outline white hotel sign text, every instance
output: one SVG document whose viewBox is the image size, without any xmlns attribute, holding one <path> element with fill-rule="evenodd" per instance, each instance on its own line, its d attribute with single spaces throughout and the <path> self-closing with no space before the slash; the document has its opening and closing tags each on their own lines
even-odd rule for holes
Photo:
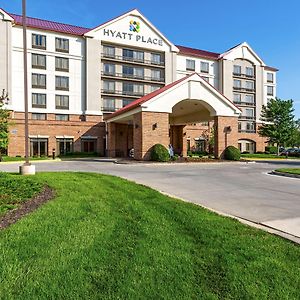
<svg viewBox="0 0 300 300">
<path fill-rule="evenodd" d="M 156 38 L 146 37 L 142 35 L 136 34 L 131 33 L 121 32 L 114 30 L 107 29 L 103 29 L 103 35 L 109 37 L 124 40 L 135 41 L 141 43 L 150 44 L 154 45 L 163 46 L 163 41 L 160 39 Z"/>
</svg>

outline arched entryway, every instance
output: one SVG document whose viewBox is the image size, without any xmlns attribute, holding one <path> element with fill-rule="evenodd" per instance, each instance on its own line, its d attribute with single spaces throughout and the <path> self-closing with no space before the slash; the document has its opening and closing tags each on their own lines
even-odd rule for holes
<svg viewBox="0 0 300 300">
<path fill-rule="evenodd" d="M 202 122 L 213 121 L 214 125 L 215 145 L 215 157 L 221 157 L 226 146 L 231 145 L 238 146 L 237 136 L 238 128 L 237 118 L 241 112 L 231 101 L 221 94 L 208 83 L 199 75 L 195 73 L 179 80 L 141 98 L 107 117 L 108 149 L 111 156 L 116 155 L 116 144 L 123 145 L 128 136 L 124 137 L 125 127 L 132 126 L 133 131 L 132 136 L 132 141 L 135 159 L 149 159 L 152 146 L 157 143 L 163 144 L 167 147 L 170 143 L 171 135 L 174 143 L 176 131 L 178 145 L 180 144 L 182 155 L 186 155 L 187 149 L 187 136 L 184 135 L 184 129 L 188 124 Z"/>
</svg>

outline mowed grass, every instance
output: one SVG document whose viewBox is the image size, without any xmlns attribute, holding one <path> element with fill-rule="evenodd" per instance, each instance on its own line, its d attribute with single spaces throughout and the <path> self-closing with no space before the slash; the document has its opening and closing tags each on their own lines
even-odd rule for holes
<svg viewBox="0 0 300 300">
<path fill-rule="evenodd" d="M 36 194 L 41 191 L 43 186 L 42 182 L 37 181 L 30 177 L 26 177 L 14 174 L 0 173 L 0 216 L 4 214 L 9 210 L 17 208 L 21 203 L 31 198 Z"/>
<path fill-rule="evenodd" d="M 41 173 L 32 178 L 56 189 L 56 198 L 49 202 L 30 215 L 7 229 L 0 231 L 0 299 L 7 299 L 258 299 L 300 299 L 300 247 L 286 240 L 241 224 L 237 221 L 220 216 L 194 205 L 170 198 L 146 187 L 115 177 L 89 173 Z"/>
<path fill-rule="evenodd" d="M 294 174 L 299 175 L 300 175 L 300 168 L 283 168 L 279 169 L 274 170 L 276 171 L 286 173 Z"/>
</svg>

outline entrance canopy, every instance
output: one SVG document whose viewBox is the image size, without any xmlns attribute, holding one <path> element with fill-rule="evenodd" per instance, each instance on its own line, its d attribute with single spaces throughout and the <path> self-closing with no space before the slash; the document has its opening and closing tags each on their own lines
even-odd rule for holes
<svg viewBox="0 0 300 300">
<path fill-rule="evenodd" d="M 209 120 L 216 116 L 233 117 L 238 117 L 241 112 L 239 108 L 207 82 L 197 73 L 193 73 L 143 97 L 133 102 L 105 118 L 106 122 L 124 123 L 129 124 L 132 120 L 134 114 L 141 112 L 151 112 L 170 113 L 170 123 L 175 124 L 180 124 L 200 121 Z"/>
</svg>

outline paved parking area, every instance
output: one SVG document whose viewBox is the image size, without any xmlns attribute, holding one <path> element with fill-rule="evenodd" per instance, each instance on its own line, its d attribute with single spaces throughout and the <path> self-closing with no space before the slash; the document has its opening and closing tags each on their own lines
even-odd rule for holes
<svg viewBox="0 0 300 300">
<path fill-rule="evenodd" d="M 290 161 L 247 163 L 214 163 L 192 164 L 139 164 L 121 165 L 99 159 L 84 159 L 80 160 L 57 162 L 39 162 L 35 163 L 37 171 L 80 171 L 95 172 L 119 176 L 149 186 L 158 190 L 221 212 L 280 230 L 300 239 L 300 180 L 298 179 L 275 176 L 266 174 L 271 170 L 281 167 L 300 167 L 300 162 Z M 0 164 L 0 171 L 17 172 L 19 164 Z"/>
</svg>

